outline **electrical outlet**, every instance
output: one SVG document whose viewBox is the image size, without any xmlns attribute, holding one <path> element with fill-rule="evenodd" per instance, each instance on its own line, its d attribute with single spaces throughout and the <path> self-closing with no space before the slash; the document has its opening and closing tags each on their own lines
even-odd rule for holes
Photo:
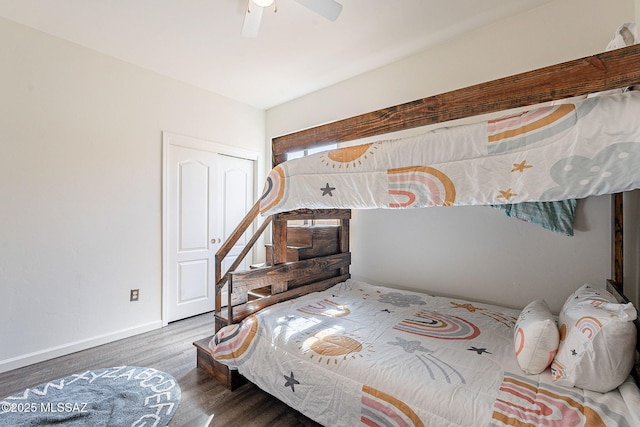
<svg viewBox="0 0 640 427">
<path fill-rule="evenodd" d="M 131 289 L 130 294 L 130 301 L 138 301 L 139 297 L 139 289 Z"/>
</svg>

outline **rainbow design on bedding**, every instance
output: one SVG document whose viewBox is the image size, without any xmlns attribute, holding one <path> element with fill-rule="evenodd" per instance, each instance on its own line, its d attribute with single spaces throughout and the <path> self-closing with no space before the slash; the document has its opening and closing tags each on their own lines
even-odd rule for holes
<svg viewBox="0 0 640 427">
<path fill-rule="evenodd" d="M 407 404 L 396 398 L 388 394 L 367 385 L 362 385 L 362 405 L 360 422 L 365 425 L 370 426 L 381 426 L 424 427 L 424 424 L 417 415 Z"/>
<path fill-rule="evenodd" d="M 260 211 L 263 213 L 275 207 L 282 201 L 285 196 L 285 183 L 286 183 L 284 170 L 279 166 L 275 166 L 270 172 L 266 180 L 260 203 Z"/>
<path fill-rule="evenodd" d="M 457 316 L 452 316 L 433 311 L 425 311 L 421 310 L 411 317 L 403 320 L 394 326 L 393 329 L 421 336 L 447 340 L 471 340 L 480 335 L 480 329 L 469 321 Z"/>
<path fill-rule="evenodd" d="M 575 325 L 578 330 L 588 338 L 590 339 L 601 329 L 603 325 L 599 320 L 592 316 L 584 316 L 577 320 Z"/>
<path fill-rule="evenodd" d="M 420 208 L 437 206 L 506 205 L 522 206 L 522 202 L 546 202 L 535 208 L 508 208 L 511 216 L 521 217 L 551 230 L 566 234 L 572 232 L 574 208 L 565 208 L 566 201 L 636 189 L 640 188 L 640 91 L 630 91 L 623 94 L 600 96 L 569 104 L 542 107 L 503 118 L 429 130 L 417 135 L 340 148 L 290 160 L 276 166 L 268 176 L 260 206 L 261 214 L 266 215 L 299 209 L 323 209 Z"/>
<path fill-rule="evenodd" d="M 501 153 L 521 148 L 546 139 L 568 129 L 576 124 L 577 118 L 574 104 L 563 104 L 556 106 L 544 107 L 499 119 L 487 121 L 487 127 L 488 149 L 489 153 Z"/>
<path fill-rule="evenodd" d="M 465 426 L 555 426 L 614 426 L 627 427 L 638 424 L 631 415 L 637 413 L 635 383 L 625 398 L 623 386 L 606 394 L 553 383 L 552 373 L 545 371 L 538 375 L 527 375 L 521 371 L 514 350 L 514 327 L 507 327 L 507 320 L 521 311 L 487 304 L 371 285 L 350 279 L 325 290 L 308 294 L 265 308 L 237 325 L 222 328 L 210 345 L 215 359 L 237 371 L 254 384 L 322 425 L 335 427 L 370 426 L 427 426 L 434 427 Z"/>
<path fill-rule="evenodd" d="M 604 403 L 591 400 L 577 389 L 565 388 L 537 382 L 514 374 L 505 373 L 498 395 L 493 405 L 492 426 L 560 426 L 564 427 L 581 426 L 588 427 L 621 426 L 629 426 L 628 422 L 619 414 L 613 411 Z"/>
<path fill-rule="evenodd" d="M 236 366 L 242 363 L 243 359 L 250 356 L 252 349 L 252 344 L 259 328 L 259 322 L 257 317 L 252 315 L 246 318 L 242 323 L 230 325 L 223 328 L 216 334 L 209 345 L 213 358 L 218 361 L 223 362 L 231 367 Z"/>
<path fill-rule="evenodd" d="M 424 207 L 429 206 L 450 206 L 454 204 L 456 195 L 455 186 L 449 177 L 437 169 L 427 166 L 412 166 L 404 168 L 390 169 L 387 171 L 388 179 L 389 193 L 395 201 L 388 204 L 390 208 Z"/>
<path fill-rule="evenodd" d="M 323 316 L 330 317 L 338 317 L 347 316 L 350 312 L 349 308 L 345 306 L 332 301 L 328 299 L 324 299 L 315 303 L 304 306 L 297 309 L 299 311 L 306 314 Z"/>
</svg>

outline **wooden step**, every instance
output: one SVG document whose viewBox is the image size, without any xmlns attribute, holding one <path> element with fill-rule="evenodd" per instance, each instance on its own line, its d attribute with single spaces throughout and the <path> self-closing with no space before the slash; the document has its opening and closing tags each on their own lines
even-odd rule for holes
<svg viewBox="0 0 640 427">
<path fill-rule="evenodd" d="M 311 226 L 306 226 L 291 226 L 287 227 L 287 245 L 289 246 L 301 248 L 309 248 L 313 246 L 313 231 Z"/>
<path fill-rule="evenodd" d="M 272 294 L 272 290 L 271 286 L 265 286 L 265 287 L 253 289 L 247 291 L 248 296 L 248 300 L 250 301 L 266 297 L 271 295 Z"/>
<path fill-rule="evenodd" d="M 286 262 L 292 262 L 299 261 L 299 248 L 295 247 L 291 247 L 287 247 Z M 273 254 L 273 248 L 272 244 L 265 244 L 266 256 L 267 264 L 272 266 Z"/>
<path fill-rule="evenodd" d="M 301 226 L 293 226 L 287 227 L 287 249 L 286 262 L 293 262 L 298 261 L 335 254 L 340 252 L 340 227 L 336 225 L 303 225 Z M 265 244 L 267 264 L 272 264 L 272 253 L 273 249 L 271 244 Z"/>
<path fill-rule="evenodd" d="M 197 367 L 202 369 L 230 390 L 234 390 L 248 382 L 237 370 L 231 370 L 226 366 L 214 360 L 209 350 L 208 345 L 213 336 L 209 336 L 193 343 L 197 351 Z"/>
</svg>

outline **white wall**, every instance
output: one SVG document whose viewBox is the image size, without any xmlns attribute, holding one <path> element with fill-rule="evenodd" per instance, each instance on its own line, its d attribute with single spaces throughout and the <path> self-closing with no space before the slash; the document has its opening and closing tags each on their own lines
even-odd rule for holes
<svg viewBox="0 0 640 427">
<path fill-rule="evenodd" d="M 568 294 L 586 281 L 603 286 L 610 273 L 610 250 L 609 243 L 610 211 L 609 196 L 590 199 L 579 205 L 576 235 L 572 238 L 557 235 L 532 225 L 506 218 L 500 212 L 484 207 L 422 209 L 410 211 L 355 211 L 352 227 L 353 277 L 386 284 L 521 307 L 535 298 L 545 298 L 556 313 Z M 272 137 L 304 128 L 528 70 L 597 53 L 604 49 L 619 25 L 635 19 L 634 1 L 556 0 L 514 18 L 485 27 L 433 49 L 274 108 L 267 112 L 267 136 Z"/>
<path fill-rule="evenodd" d="M 162 141 L 160 133 L 164 130 L 252 150 L 264 155 L 265 112 L 156 74 L 0 18 L 0 246 L 0 372 L 161 326 L 161 191 Z M 129 289 L 140 288 L 140 302 L 129 303 Z"/>
</svg>

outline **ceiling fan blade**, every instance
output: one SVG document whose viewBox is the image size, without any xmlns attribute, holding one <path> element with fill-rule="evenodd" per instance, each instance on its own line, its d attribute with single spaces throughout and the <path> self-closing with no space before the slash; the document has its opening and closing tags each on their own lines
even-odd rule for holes
<svg viewBox="0 0 640 427">
<path fill-rule="evenodd" d="M 252 38 L 257 37 L 259 30 L 264 8 L 253 4 L 249 4 L 244 19 L 241 33 L 243 37 Z"/>
<path fill-rule="evenodd" d="M 334 0 L 295 0 L 299 3 L 320 15 L 332 21 L 336 20 L 340 14 L 342 10 L 342 5 Z"/>
</svg>

